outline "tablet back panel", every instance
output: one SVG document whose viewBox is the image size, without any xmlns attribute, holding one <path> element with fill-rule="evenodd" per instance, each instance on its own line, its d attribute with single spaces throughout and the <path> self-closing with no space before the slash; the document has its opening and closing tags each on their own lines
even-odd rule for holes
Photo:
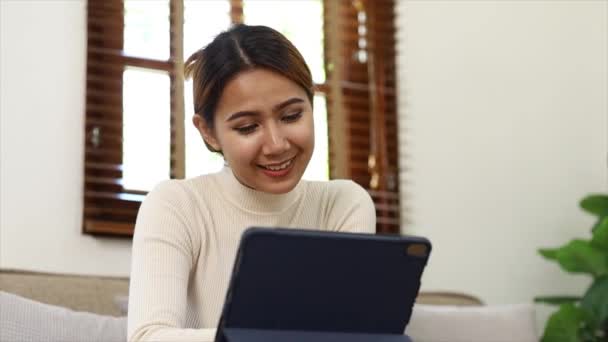
<svg viewBox="0 0 608 342">
<path fill-rule="evenodd" d="M 402 334 L 409 319 L 420 284 L 420 279 L 431 248 L 429 241 L 422 238 L 363 234 L 332 233 L 286 229 L 267 229 L 253 228 L 244 234 L 235 263 L 232 278 L 219 328 L 227 328 L 340 332 L 359 333 Z"/>
</svg>

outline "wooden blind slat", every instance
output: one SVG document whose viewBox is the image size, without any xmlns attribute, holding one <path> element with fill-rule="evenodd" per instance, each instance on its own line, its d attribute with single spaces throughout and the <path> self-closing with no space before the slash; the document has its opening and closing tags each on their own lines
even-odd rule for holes
<svg viewBox="0 0 608 342">
<path fill-rule="evenodd" d="M 368 190 L 368 192 L 372 197 L 373 198 L 384 198 L 388 199 L 399 200 L 400 198 L 399 193 L 397 192 L 388 191 L 384 191 Z"/>
<path fill-rule="evenodd" d="M 97 206 L 93 203 L 88 206 L 85 210 L 87 214 L 99 216 L 112 217 L 110 216 L 136 217 L 139 207 L 127 208 L 115 208 L 109 209 L 106 207 L 101 206 Z"/>
<path fill-rule="evenodd" d="M 85 176 L 85 183 L 104 184 L 121 185 L 123 184 L 122 179 L 113 178 L 105 177 L 101 177 Z"/>
<path fill-rule="evenodd" d="M 95 148 L 88 146 L 85 149 L 85 153 L 90 156 L 93 157 L 113 157 L 119 160 L 123 157 L 121 152 L 116 150 L 117 149 L 109 149 Z"/>
<path fill-rule="evenodd" d="M 122 130 L 123 126 L 121 122 L 117 122 L 108 118 L 104 118 L 100 119 L 93 116 L 89 116 L 86 121 L 86 125 L 89 126 L 100 127 L 104 127 L 109 129 Z"/>
<path fill-rule="evenodd" d="M 392 217 L 381 216 L 377 217 L 377 225 L 384 227 L 396 227 L 400 226 L 401 222 L 399 218 L 397 217 Z M 395 232 L 388 232 L 391 233 L 397 233 Z"/>
<path fill-rule="evenodd" d="M 109 199 L 132 202 L 142 202 L 146 195 L 133 194 L 122 192 L 117 193 L 111 192 L 103 192 L 89 191 L 85 191 L 85 196 L 86 198 Z"/>
<path fill-rule="evenodd" d="M 124 55 L 117 51 L 111 49 L 97 48 L 89 48 L 89 59 L 88 68 L 100 68 L 99 75 L 106 75 L 107 70 L 123 71 L 125 67 L 130 66 L 172 72 L 174 67 L 172 61 L 167 61 Z"/>
<path fill-rule="evenodd" d="M 133 222 L 118 222 L 110 221 L 98 220 L 84 219 L 84 232 L 90 234 L 108 235 L 117 236 L 121 236 L 130 237 L 133 235 L 135 223 Z"/>
<path fill-rule="evenodd" d="M 122 165 L 120 164 L 103 163 L 89 162 L 85 162 L 85 169 L 107 170 L 116 171 L 122 171 Z"/>
</svg>

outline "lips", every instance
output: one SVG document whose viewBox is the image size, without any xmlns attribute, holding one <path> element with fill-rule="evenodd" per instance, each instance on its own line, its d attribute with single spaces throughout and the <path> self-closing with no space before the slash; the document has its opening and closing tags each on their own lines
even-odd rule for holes
<svg viewBox="0 0 608 342">
<path fill-rule="evenodd" d="M 279 171 L 283 169 L 288 168 L 293 162 L 295 158 L 295 157 L 289 159 L 282 162 L 262 165 L 263 164 L 258 164 L 258 166 L 264 169 L 266 169 L 274 171 Z"/>
<path fill-rule="evenodd" d="M 268 176 L 273 177 L 283 177 L 288 174 L 294 165 L 295 157 L 287 160 L 279 163 L 268 164 L 262 165 L 258 165 L 262 172 Z"/>
<path fill-rule="evenodd" d="M 293 159 L 294 158 L 290 159 L 281 163 L 270 164 L 266 165 L 259 165 L 263 168 L 274 171 L 279 171 L 286 168 L 290 166 L 293 161 Z"/>
</svg>

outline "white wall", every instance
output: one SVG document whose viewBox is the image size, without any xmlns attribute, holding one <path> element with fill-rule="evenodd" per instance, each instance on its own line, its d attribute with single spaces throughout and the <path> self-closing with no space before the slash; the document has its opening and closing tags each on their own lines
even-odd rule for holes
<svg viewBox="0 0 608 342">
<path fill-rule="evenodd" d="M 536 294 L 580 294 L 589 281 L 585 277 L 568 275 L 536 254 L 537 247 L 561 245 L 573 237 L 587 237 L 593 220 L 578 209 L 578 201 L 587 193 L 608 191 L 607 157 L 608 147 L 608 1 L 398 1 L 399 51 L 399 101 L 401 140 L 401 162 L 408 169 L 400 175 L 403 203 L 411 222 L 403 232 L 430 237 L 435 247 L 423 280 L 423 289 L 463 291 L 477 295 L 490 304 L 530 301 Z"/>
<path fill-rule="evenodd" d="M 529 301 L 535 294 L 579 293 L 586 284 L 586 279 L 566 275 L 536 255 L 537 247 L 559 245 L 573 236 L 585 236 L 592 220 L 577 209 L 577 202 L 585 193 L 608 190 L 606 163 L 608 134 L 607 3 L 603 1 L 587 2 L 546 1 L 546 2 L 500 1 L 399 1 L 400 52 L 400 104 L 403 160 L 409 170 L 402 175 L 405 202 L 412 222 L 404 231 L 430 237 L 436 247 L 423 281 L 423 288 L 468 291 L 491 303 Z M 82 140 L 85 64 L 85 1 L 1 1 L 0 6 L 0 157 L 0 268 L 106 275 L 128 275 L 130 259 L 130 242 L 123 240 L 96 238 L 81 235 L 82 181 Z"/>
<path fill-rule="evenodd" d="M 65 0 L 15 1 L 0 0 L 0 80 L 0 133 L 0 268 L 7 269 L 13 268 L 39 271 L 123 276 L 128 275 L 130 263 L 130 242 L 126 240 L 92 238 L 81 234 L 83 167 L 83 125 L 86 48 L 86 1 Z"/>
</svg>

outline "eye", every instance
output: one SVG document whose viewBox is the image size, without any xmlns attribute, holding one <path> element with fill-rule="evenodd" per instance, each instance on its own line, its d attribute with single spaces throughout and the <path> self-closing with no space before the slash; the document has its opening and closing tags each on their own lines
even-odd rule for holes
<svg viewBox="0 0 608 342">
<path fill-rule="evenodd" d="M 252 133 L 256 130 L 257 126 L 257 124 L 253 124 L 249 125 L 240 127 L 232 128 L 240 134 L 245 135 L 251 134 Z"/>
<path fill-rule="evenodd" d="M 294 122 L 300 119 L 302 115 L 302 111 L 300 111 L 295 113 L 283 116 L 281 119 L 283 121 L 289 123 Z"/>
</svg>

